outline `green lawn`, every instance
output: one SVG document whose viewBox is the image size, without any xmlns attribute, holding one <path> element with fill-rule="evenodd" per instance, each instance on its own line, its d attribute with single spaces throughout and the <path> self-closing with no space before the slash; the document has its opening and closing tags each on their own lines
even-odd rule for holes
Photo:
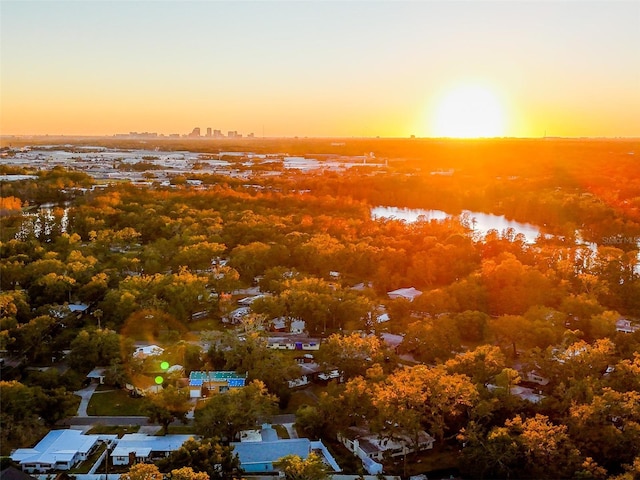
<svg viewBox="0 0 640 480">
<path fill-rule="evenodd" d="M 289 439 L 290 437 L 288 432 L 286 428 L 282 425 L 276 424 L 277 425 L 273 425 L 273 427 L 276 431 L 280 439 Z"/>
<path fill-rule="evenodd" d="M 303 405 L 315 405 L 317 402 L 311 397 L 301 391 L 293 391 L 286 408 L 280 413 L 291 413 L 295 414 L 299 407 Z"/>
<path fill-rule="evenodd" d="M 168 434 L 195 435 L 195 430 L 193 425 L 170 425 L 168 430 Z M 161 435 L 161 429 L 155 435 Z"/>
<path fill-rule="evenodd" d="M 448 469 L 454 469 L 458 467 L 460 463 L 460 452 L 455 448 L 449 445 L 438 445 L 436 444 L 432 450 L 428 450 L 417 454 L 411 454 L 407 456 L 407 475 L 413 475 Z M 394 464 L 385 465 L 390 473 L 402 474 L 404 469 L 402 457 L 397 457 Z"/>
<path fill-rule="evenodd" d="M 93 466 L 100 456 L 106 449 L 106 445 L 102 444 L 88 459 L 82 462 L 76 467 L 70 470 L 68 474 L 87 474 L 91 468 Z"/>
<path fill-rule="evenodd" d="M 86 434 L 101 434 L 118 435 L 118 438 L 121 438 L 124 434 L 137 433 L 141 427 L 137 425 L 133 426 L 124 426 L 102 425 L 96 425 L 89 430 Z"/>
<path fill-rule="evenodd" d="M 115 390 L 111 391 L 98 391 L 93 394 L 89 403 L 87 410 L 88 415 L 107 416 L 144 416 L 145 412 L 143 410 L 144 400 L 140 398 L 132 398 L 125 390 Z"/>
</svg>

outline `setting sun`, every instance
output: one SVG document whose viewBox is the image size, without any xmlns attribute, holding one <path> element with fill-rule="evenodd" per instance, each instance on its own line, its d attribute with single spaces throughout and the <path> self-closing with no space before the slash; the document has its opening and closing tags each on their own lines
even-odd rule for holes
<svg viewBox="0 0 640 480">
<path fill-rule="evenodd" d="M 498 99 L 490 90 L 480 86 L 463 86 L 449 91 L 440 101 L 435 111 L 433 125 L 433 132 L 435 136 L 442 137 L 466 138 L 489 137 L 497 137 L 505 135 L 505 115 Z"/>
</svg>

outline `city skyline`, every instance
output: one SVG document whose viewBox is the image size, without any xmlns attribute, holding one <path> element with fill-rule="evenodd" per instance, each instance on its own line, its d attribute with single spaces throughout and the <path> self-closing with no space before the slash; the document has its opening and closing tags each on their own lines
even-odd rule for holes
<svg viewBox="0 0 640 480">
<path fill-rule="evenodd" d="M 236 132 L 254 132 L 256 136 L 371 137 L 505 136 L 510 137 L 640 137 L 640 2 L 605 1 L 599 2 L 311 2 L 21 2 L 9 0 L 1 2 L 1 83 L 0 130 L 3 135 L 113 135 L 119 132 L 150 131 L 165 134 L 188 132 L 192 125 L 207 125 L 213 116 L 217 125 L 231 125 Z"/>
</svg>

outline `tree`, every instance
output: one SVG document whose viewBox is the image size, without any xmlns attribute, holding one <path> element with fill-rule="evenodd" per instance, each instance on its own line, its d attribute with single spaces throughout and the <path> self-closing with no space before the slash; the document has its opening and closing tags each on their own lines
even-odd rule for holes
<svg viewBox="0 0 640 480">
<path fill-rule="evenodd" d="M 330 469 L 317 454 L 311 452 L 306 460 L 296 455 L 288 455 L 274 462 L 274 467 L 282 471 L 287 480 L 325 480 L 330 478 Z"/>
<path fill-rule="evenodd" d="M 54 332 L 59 326 L 53 318 L 48 315 L 40 315 L 27 323 L 19 325 L 11 331 L 15 341 L 9 346 L 12 351 L 26 356 L 31 363 L 38 362 L 49 362 L 52 354 L 52 347 L 51 342 Z"/>
<path fill-rule="evenodd" d="M 441 441 L 449 431 L 457 431 L 466 415 L 478 400 L 478 391 L 466 375 L 448 374 L 444 367 L 430 368 L 422 364 L 411 368 L 406 367 L 392 373 L 384 382 L 376 384 L 371 395 L 374 406 L 382 413 L 377 420 L 378 430 L 383 436 L 388 429 L 395 431 L 405 429 L 405 434 L 413 438 L 416 433 L 417 421 L 432 435 Z"/>
<path fill-rule="evenodd" d="M 276 410 L 277 398 L 268 392 L 264 383 L 256 379 L 244 387 L 231 390 L 227 392 L 214 395 L 208 399 L 202 407 L 196 409 L 194 425 L 197 433 L 207 438 L 220 438 L 228 442 L 234 441 L 242 430 L 254 428 L 259 421 L 268 421 Z"/>
<path fill-rule="evenodd" d="M 506 360 L 504 355 L 498 347 L 487 345 L 482 345 L 473 350 L 456 355 L 453 359 L 448 360 L 445 365 L 449 372 L 454 373 L 464 374 L 470 377 L 474 383 L 486 386 L 489 382 L 505 368 L 506 364 Z"/>
<path fill-rule="evenodd" d="M 167 472 L 171 471 L 172 473 L 182 469 L 185 474 L 184 467 L 188 467 L 194 471 L 196 476 L 199 473 L 206 473 L 210 479 L 220 479 L 228 480 L 236 477 L 236 475 L 240 470 L 240 463 L 237 454 L 233 454 L 233 447 L 221 445 L 217 439 L 208 438 L 200 440 L 190 439 L 185 442 L 180 448 L 172 452 L 165 458 L 157 462 L 161 471 Z M 197 477 L 193 480 L 205 480 Z"/>
<path fill-rule="evenodd" d="M 259 380 L 265 384 L 270 392 L 275 394 L 279 397 L 281 405 L 285 406 L 290 394 L 290 390 L 288 386 L 288 380 L 295 378 L 299 375 L 299 367 L 291 356 L 286 356 L 279 352 L 269 348 L 265 337 L 257 332 L 245 334 L 242 338 L 232 334 L 224 335 L 216 349 L 208 351 L 210 356 L 222 356 L 225 361 L 224 368 L 228 370 L 234 370 L 238 372 L 247 372 L 249 380 Z"/>
<path fill-rule="evenodd" d="M 620 465 L 632 463 L 634 458 L 639 455 L 640 435 L 640 392 L 635 391 L 619 392 L 605 386 L 602 392 L 593 396 L 590 402 L 581 404 L 574 404 L 570 409 L 570 417 L 568 423 L 574 438 L 582 451 L 593 458 L 600 464 L 612 472 L 618 469 Z"/>
<path fill-rule="evenodd" d="M 149 421 L 158 423 L 162 425 L 164 434 L 168 433 L 169 424 L 179 419 L 183 423 L 187 423 L 186 416 L 191 407 L 189 400 L 189 396 L 187 391 L 178 389 L 172 386 L 169 386 L 158 393 L 152 394 L 147 397 L 147 403 L 146 408 Z"/>
<path fill-rule="evenodd" d="M 163 480 L 163 476 L 160 472 L 157 466 L 153 464 L 142 463 L 138 463 L 130 467 L 129 471 L 120 475 L 121 480 Z"/>
<path fill-rule="evenodd" d="M 17 381 L 0 381 L 0 405 L 2 405 L 2 412 L 0 416 L 0 452 L 8 456 L 11 452 L 11 446 L 35 443 L 46 431 L 38 420 L 36 397 L 33 389 Z"/>
<path fill-rule="evenodd" d="M 503 427 L 493 427 L 486 435 L 472 422 L 458 438 L 466 443 L 463 449 L 466 467 L 474 472 L 474 476 L 482 478 L 524 478 L 541 479 L 574 478 L 576 472 L 581 466 L 580 452 L 576 448 L 568 434 L 566 425 L 554 425 L 546 416 L 539 414 L 524 421 L 520 415 L 506 421 Z"/>
<path fill-rule="evenodd" d="M 345 379 L 349 379 L 359 375 L 364 375 L 367 369 L 375 363 L 382 363 L 384 360 L 384 353 L 381 342 L 376 336 L 362 336 L 356 333 L 346 336 L 335 334 L 331 335 L 321 346 L 317 356 L 319 362 L 328 366 L 337 367 L 342 373 Z"/>
<path fill-rule="evenodd" d="M 419 361 L 430 364 L 444 361 L 452 356 L 461 349 L 460 338 L 455 323 L 448 317 L 444 316 L 435 320 L 424 320 L 412 323 L 408 327 L 404 341 L 399 346 L 399 351 L 410 353 Z"/>
<path fill-rule="evenodd" d="M 169 477 L 173 480 L 211 480 L 207 472 L 196 472 L 192 467 L 188 466 L 177 469 L 171 470 Z"/>
<path fill-rule="evenodd" d="M 531 322 L 527 320 L 523 317 L 518 315 L 506 315 L 489 320 L 489 329 L 505 350 L 510 351 L 514 358 L 517 356 L 517 343 L 526 343 L 530 334 L 531 326 Z"/>
<path fill-rule="evenodd" d="M 173 263 L 174 267 L 178 268 L 182 266 L 187 266 L 191 271 L 207 270 L 211 268 L 212 261 L 224 252 L 226 247 L 221 244 L 203 241 L 201 242 L 181 247 L 173 259 Z"/>
<path fill-rule="evenodd" d="M 106 366 L 121 358 L 121 338 L 115 331 L 106 329 L 97 329 L 93 330 L 82 330 L 78 335 L 71 343 L 69 357 L 69 365 L 80 372 L 87 371 L 96 366 Z"/>
</svg>

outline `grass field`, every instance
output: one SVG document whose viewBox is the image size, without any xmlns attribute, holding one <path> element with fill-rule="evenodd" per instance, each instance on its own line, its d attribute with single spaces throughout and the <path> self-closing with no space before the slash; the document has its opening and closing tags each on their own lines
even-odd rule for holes
<svg viewBox="0 0 640 480">
<path fill-rule="evenodd" d="M 189 434 L 195 435 L 194 425 L 170 425 L 168 430 L 168 434 L 191 435 Z M 155 435 L 161 435 L 161 430 L 159 430 Z"/>
<path fill-rule="evenodd" d="M 87 409 L 88 415 L 107 416 L 141 416 L 145 415 L 144 408 L 144 400 L 139 398 L 132 398 L 125 390 L 111 390 L 109 391 L 96 391 L 92 396 Z"/>
<path fill-rule="evenodd" d="M 141 427 L 137 425 L 131 426 L 124 426 L 102 425 L 96 425 L 86 432 L 88 434 L 101 434 L 118 435 L 118 438 L 121 438 L 124 434 L 137 433 Z"/>
</svg>

